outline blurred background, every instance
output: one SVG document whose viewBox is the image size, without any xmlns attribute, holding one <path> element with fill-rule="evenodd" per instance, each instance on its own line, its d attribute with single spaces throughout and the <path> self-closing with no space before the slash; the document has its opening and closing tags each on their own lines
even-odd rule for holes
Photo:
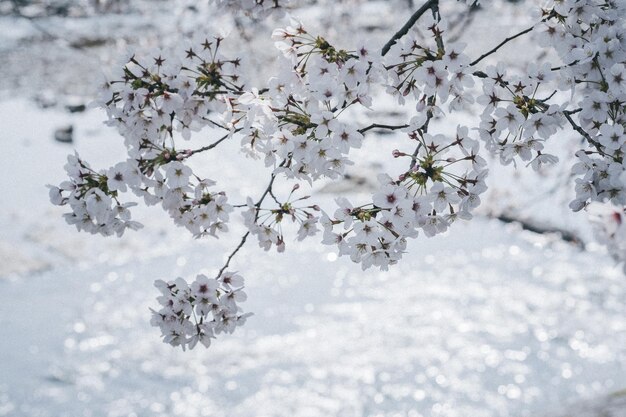
<svg viewBox="0 0 626 417">
<path fill-rule="evenodd" d="M 587 215 L 568 211 L 574 188 L 569 171 L 578 139 L 566 131 L 552 150 L 562 162 L 541 172 L 490 162 L 489 191 L 475 219 L 454 226 L 446 235 L 412 241 L 403 260 L 387 272 L 362 270 L 313 238 L 303 242 L 288 241 L 286 254 L 265 253 L 251 240 L 234 261 L 233 267 L 246 277 L 248 300 L 242 307 L 256 314 L 234 334 L 218 338 L 208 350 L 182 352 L 160 342 L 158 329 L 150 327 L 150 307 L 157 307 L 154 280 L 214 272 L 239 240 L 239 225 L 219 240 L 195 240 L 184 230 L 177 229 L 158 207 L 135 209 L 135 216 L 146 228 L 118 239 L 80 234 L 62 220 L 63 208 L 51 206 L 45 185 L 63 182 L 66 157 L 76 151 L 99 170 L 126 158 L 122 139 L 114 129 L 104 125 L 105 112 L 90 107 L 104 75 L 117 68 L 126 52 L 149 53 L 161 47 L 165 52 L 202 33 L 230 33 L 224 48 L 248 61 L 250 85 L 261 85 L 280 64 L 270 39 L 272 29 L 288 24 L 289 16 L 300 18 L 309 32 L 322 34 L 332 43 L 348 48 L 361 38 L 380 48 L 422 2 L 402 0 L 291 1 L 286 15 L 273 14 L 264 19 L 228 14 L 203 1 L 117 0 L 0 0 L 0 238 L 0 416 L 273 416 L 618 417 L 626 416 L 626 277 L 602 247 L 595 243 Z M 467 43 L 470 56 L 476 56 L 534 22 L 531 11 L 540 2 L 495 0 L 471 9 L 454 1 L 442 1 L 442 13 L 450 18 L 449 36 Z M 368 135 L 345 179 L 313 186 L 313 197 L 331 211 L 336 196 L 368 197 L 391 151 L 404 139 L 402 133 Z M 250 161 L 243 174 L 236 143 L 222 155 L 198 161 L 198 168 L 220 173 L 220 181 L 232 187 L 235 196 L 256 190 L 268 175 L 261 161 Z M 506 46 L 496 58 L 521 71 L 525 62 L 551 58 L 528 37 Z M 411 118 L 412 106 L 400 107 L 384 98 L 356 123 L 372 120 L 394 124 Z M 479 111 L 470 109 L 433 122 L 434 131 L 453 132 L 458 122 L 475 126 Z M 212 142 L 214 132 L 202 132 L 196 140 Z"/>
</svg>

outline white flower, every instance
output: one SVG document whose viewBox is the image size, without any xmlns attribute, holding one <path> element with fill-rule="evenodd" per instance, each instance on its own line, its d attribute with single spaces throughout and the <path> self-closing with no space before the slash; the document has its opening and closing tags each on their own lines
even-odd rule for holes
<svg viewBox="0 0 626 417">
<path fill-rule="evenodd" d="M 461 199 L 457 193 L 453 188 L 445 186 L 442 182 L 438 182 L 433 185 L 429 191 L 434 197 L 433 204 L 434 208 L 437 212 L 441 212 L 445 210 L 449 204 L 454 204 L 459 203 Z"/>
<path fill-rule="evenodd" d="M 620 149 L 626 142 L 626 135 L 624 135 L 624 127 L 620 124 L 611 125 L 607 124 L 603 124 L 600 128 L 600 134 L 599 141 L 606 149 L 610 151 L 614 151 Z"/>
<path fill-rule="evenodd" d="M 387 184 L 383 188 L 373 195 L 373 200 L 374 204 L 378 207 L 385 208 L 392 208 L 396 206 L 405 200 L 406 196 L 406 191 L 403 187 L 399 187 L 391 184 Z"/>
<path fill-rule="evenodd" d="M 190 177 L 192 173 L 191 169 L 178 161 L 174 161 L 164 165 L 165 173 L 167 180 L 167 185 L 172 189 L 182 187 L 188 185 Z"/>
</svg>

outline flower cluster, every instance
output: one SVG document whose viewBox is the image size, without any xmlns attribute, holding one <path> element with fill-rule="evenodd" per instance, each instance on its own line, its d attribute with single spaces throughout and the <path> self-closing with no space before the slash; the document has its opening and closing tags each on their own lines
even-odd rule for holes
<svg viewBox="0 0 626 417">
<path fill-rule="evenodd" d="M 294 192 L 300 188 L 298 184 L 296 184 L 289 195 L 286 202 L 282 203 L 277 200 L 273 193 L 271 194 L 277 206 L 275 209 L 264 209 L 255 204 L 249 197 L 246 204 L 247 210 L 242 213 L 244 218 L 244 223 L 248 228 L 251 234 L 258 238 L 259 246 L 268 252 L 273 244 L 278 252 L 283 252 L 285 249 L 285 241 L 282 227 L 284 219 L 289 219 L 294 223 L 299 225 L 297 236 L 299 241 L 316 234 L 318 230 L 317 225 L 319 217 L 313 213 L 321 209 L 316 205 L 311 205 L 303 207 L 296 207 L 295 203 L 308 199 L 310 196 L 301 197 L 294 201 L 291 201 Z"/>
<path fill-rule="evenodd" d="M 243 325 L 250 313 L 243 314 L 237 303 L 247 300 L 247 296 L 243 289 L 244 280 L 241 276 L 233 272 L 224 271 L 216 280 L 201 274 L 197 276 L 190 286 L 182 277 L 169 282 L 159 280 L 154 283 L 162 295 L 156 299 L 162 307 L 159 311 L 152 310 L 153 316 L 151 324 L 160 328 L 164 342 L 176 346 L 192 349 L 199 342 L 207 348 L 210 344 L 212 338 L 221 333 L 233 333 L 236 327 Z"/>
<path fill-rule="evenodd" d="M 437 114 L 442 114 L 441 107 L 447 103 L 450 111 L 474 100 L 464 91 L 475 84 L 469 70 L 469 59 L 463 52 L 465 44 L 444 45 L 443 36 L 446 26 L 436 11 L 432 16 L 426 17 L 423 25 L 431 36 L 424 40 L 419 32 L 414 31 L 391 47 L 384 61 L 387 91 L 402 105 L 408 95 L 416 101 L 416 112 L 404 129 L 408 134 L 407 150 L 393 150 L 393 157 L 407 160 L 407 169 L 393 177 L 387 174 L 379 175 L 380 189 L 373 195 L 372 203 L 355 207 L 345 198 L 338 199 L 339 207 L 332 218 L 326 215 L 322 220 L 325 230 L 323 243 L 338 245 L 339 255 L 347 255 L 364 268 L 375 266 L 386 269 L 400 259 L 406 247 L 406 240 L 417 236 L 420 229 L 429 237 L 444 232 L 455 219 L 470 219 L 472 210 L 480 204 L 480 196 L 487 188 L 484 181 L 487 173 L 485 160 L 478 155 L 479 143 L 469 137 L 467 126 L 458 126 L 455 136 L 428 133 L 430 120 Z"/>
<path fill-rule="evenodd" d="M 128 183 L 138 183 L 139 175 L 136 168 L 128 163 L 121 163 L 117 165 L 108 172 L 96 172 L 77 155 L 68 155 L 68 163 L 64 166 L 70 180 L 62 182 L 59 187 L 49 185 L 49 196 L 52 204 L 62 206 L 69 205 L 73 212 L 64 214 L 64 217 L 68 224 L 75 225 L 77 230 L 107 236 L 114 234 L 121 237 L 126 229 L 136 230 L 142 227 L 140 223 L 131 220 L 131 215 L 128 209 L 137 203 L 121 203 L 118 199 L 118 191 L 125 191 L 125 185 L 121 185 L 123 176 Z"/>
<path fill-rule="evenodd" d="M 242 144 L 252 155 L 262 155 L 267 166 L 276 166 L 280 160 L 284 161 L 276 171 L 285 173 L 289 177 L 313 181 L 322 177 L 337 178 L 351 162 L 347 157 L 350 149 L 360 147 L 363 139 L 363 134 L 340 117 L 350 107 L 356 105 L 367 106 L 371 103 L 370 88 L 376 77 L 375 64 L 370 56 L 369 50 L 363 47 L 355 51 L 338 50 L 321 37 L 313 37 L 300 24 L 295 23 L 293 27 L 275 30 L 272 37 L 287 59 L 284 73 L 269 80 L 267 89 L 262 92 L 254 89 L 241 95 L 237 101 L 236 110 L 245 115 L 240 124 L 244 138 Z"/>
<path fill-rule="evenodd" d="M 502 164 L 509 164 L 518 158 L 537 170 L 544 163 L 552 164 L 558 161 L 556 156 L 541 152 L 544 148 L 544 142 L 560 130 L 564 120 L 561 106 L 547 104 L 547 99 L 540 96 L 543 86 L 550 83 L 554 77 L 547 62 L 540 67 L 534 64 L 530 65 L 526 74 L 522 76 L 508 76 L 503 65 L 488 66 L 485 71 L 481 94 L 476 101 L 484 107 L 479 128 L 480 138 L 485 141 L 487 150 L 499 155 Z"/>
<path fill-rule="evenodd" d="M 196 236 L 207 234 L 214 235 L 218 231 L 227 229 L 226 224 L 232 208 L 227 202 L 225 191 L 209 191 L 215 182 L 209 179 L 199 179 L 184 162 L 193 155 L 213 149 L 218 142 L 195 150 L 177 148 L 176 141 L 190 139 L 192 133 L 210 126 L 218 126 L 229 132 L 219 141 L 231 138 L 234 129 L 217 116 L 217 120 L 210 117 L 211 112 L 219 115 L 223 112 L 229 113 L 230 102 L 243 91 L 239 72 L 240 60 L 225 57 L 220 53 L 221 37 L 208 37 L 186 46 L 178 57 L 163 58 L 161 53 L 152 54 L 152 58 L 142 59 L 133 55 L 125 63 L 119 78 L 105 83 L 98 102 L 107 111 L 110 125 L 116 126 L 124 138 L 130 159 L 139 171 L 138 181 L 128 182 L 124 176 L 119 182 L 126 192 L 125 184 L 149 205 L 160 203 L 178 225 L 184 226 Z"/>
<path fill-rule="evenodd" d="M 555 17 L 544 23 L 541 29 L 541 39 L 544 44 L 554 47 L 564 64 L 559 70 L 562 88 L 578 88 L 582 94 L 576 109 L 564 112 L 565 116 L 575 130 L 583 136 L 586 147 L 576 153 L 579 162 L 574 165 L 572 172 L 576 177 L 576 199 L 570 203 L 570 207 L 577 212 L 593 201 L 602 202 L 608 201 L 622 208 L 626 203 L 626 162 L 624 158 L 626 150 L 626 136 L 623 129 L 626 124 L 626 29 L 622 21 L 626 8 L 624 2 L 564 1 L 554 4 L 552 8 L 544 10 L 544 14 Z"/>
<path fill-rule="evenodd" d="M 473 103 L 473 97 L 467 93 L 467 89 L 474 85 L 474 79 L 470 70 L 470 58 L 463 52 L 467 44 L 461 43 L 444 44 L 443 34 L 447 31 L 447 23 L 439 17 L 428 15 L 423 17 L 420 26 L 426 28 L 429 36 L 425 37 L 418 30 L 413 30 L 391 48 L 385 58 L 385 64 L 387 79 L 387 92 L 396 98 L 398 104 L 404 104 L 407 96 L 414 98 L 417 102 L 416 108 L 418 115 L 416 119 L 424 123 L 427 111 L 438 111 L 448 101 L 448 109 L 455 110 Z M 428 97 L 433 97 L 429 102 Z"/>
<path fill-rule="evenodd" d="M 332 219 L 326 215 L 322 220 L 325 230 L 323 243 L 338 245 L 339 255 L 349 255 L 354 262 L 360 262 L 364 270 L 373 265 L 385 270 L 400 259 L 406 246 L 406 239 L 416 237 L 420 228 L 426 236 L 433 236 L 446 231 L 451 223 L 458 219 L 470 219 L 472 210 L 480 204 L 480 195 L 487 189 L 484 180 L 487 174 L 484 160 L 477 154 L 478 142 L 469 137 L 467 128 L 458 126 L 456 137 L 451 138 L 444 135 L 431 135 L 419 130 L 409 133 L 416 147 L 412 155 L 395 149 L 393 155 L 398 158 L 406 158 L 410 161 L 409 169 L 394 179 L 384 173 L 379 176 L 381 187 L 373 196 L 372 203 L 355 207 L 345 198 L 338 199 L 339 208 Z M 334 229 L 342 223 L 343 228 Z"/>
</svg>

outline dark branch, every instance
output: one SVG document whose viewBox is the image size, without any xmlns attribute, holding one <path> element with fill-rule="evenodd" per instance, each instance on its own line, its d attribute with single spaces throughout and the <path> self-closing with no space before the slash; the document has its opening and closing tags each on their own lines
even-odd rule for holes
<svg viewBox="0 0 626 417">
<path fill-rule="evenodd" d="M 522 229 L 539 234 L 558 234 L 563 241 L 574 244 L 584 250 L 585 246 L 584 241 L 579 236 L 572 232 L 556 227 L 545 225 L 529 220 L 522 219 L 506 214 L 501 214 L 492 217 L 504 223 L 515 223 L 520 225 Z"/>
<path fill-rule="evenodd" d="M 393 36 L 384 46 L 381 53 L 383 56 L 387 54 L 390 49 L 396 42 L 398 40 L 404 36 L 424 13 L 438 4 L 438 0 L 429 0 L 413 14 L 400 30 L 393 35 Z"/>
<path fill-rule="evenodd" d="M 238 245 L 228 257 L 226 262 L 222 268 L 219 271 L 217 275 L 216 279 L 220 277 L 226 268 L 229 266 L 230 262 L 235 255 L 244 245 L 251 231 L 247 231 L 243 236 L 239 244 Z"/>
<path fill-rule="evenodd" d="M 251 231 L 248 231 L 243 235 L 241 240 L 237 246 L 231 253 L 228 257 L 226 262 L 223 266 L 219 271 L 216 278 L 219 278 L 225 270 L 229 265 L 232 259 L 244 245 Z M 265 190 L 259 199 L 254 205 L 257 209 L 255 216 L 255 223 L 259 216 L 259 209 L 264 200 L 268 194 L 272 194 L 272 188 L 276 177 L 276 173 L 272 173 L 271 178 Z M 288 160 L 284 160 L 278 167 L 282 167 L 286 165 L 287 161 Z"/>
<path fill-rule="evenodd" d="M 576 60 L 572 62 L 571 63 L 560 66 L 554 67 L 551 68 L 551 71 L 558 71 L 565 68 L 570 67 L 577 64 L 580 61 Z"/>
<path fill-rule="evenodd" d="M 566 118 L 574 130 L 583 136 L 590 144 L 594 145 L 597 150 L 603 155 L 602 146 L 599 142 L 595 141 L 583 128 L 576 124 L 571 115 L 576 113 L 581 110 L 575 111 L 564 111 L 563 113 Z"/>
<path fill-rule="evenodd" d="M 499 44 L 491 50 L 482 55 L 478 58 L 472 62 L 471 61 L 470 66 L 474 66 L 475 65 L 485 58 L 494 53 L 500 48 L 507 43 L 512 40 L 516 39 L 516 38 L 525 34 L 533 30 L 534 26 L 534 25 L 510 37 L 506 38 Z"/>
<path fill-rule="evenodd" d="M 374 123 L 367 127 L 357 130 L 362 134 L 372 129 L 376 128 L 392 130 L 396 130 L 408 127 L 410 126 L 406 124 L 404 125 L 387 125 Z"/>
<path fill-rule="evenodd" d="M 228 138 L 231 137 L 231 133 L 228 133 L 213 143 L 204 147 L 189 151 L 186 155 L 188 157 L 193 155 L 197 153 L 203 152 L 214 148 L 222 142 Z"/>
</svg>

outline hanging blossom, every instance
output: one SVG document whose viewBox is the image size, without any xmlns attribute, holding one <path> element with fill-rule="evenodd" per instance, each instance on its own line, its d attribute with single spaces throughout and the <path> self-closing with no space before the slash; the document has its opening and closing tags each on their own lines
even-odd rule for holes
<svg viewBox="0 0 626 417">
<path fill-rule="evenodd" d="M 296 21 L 290 27 L 275 30 L 272 36 L 276 46 L 283 54 L 285 64 L 283 73 L 268 80 L 268 88 L 261 92 L 255 89 L 245 92 L 233 104 L 233 125 L 239 129 L 243 138 L 241 144 L 247 155 L 256 158 L 263 158 L 266 166 L 274 168 L 273 175 L 283 175 L 289 179 L 304 180 L 310 183 L 322 178 L 336 179 L 344 174 L 345 167 L 353 163 L 348 158 L 350 150 L 361 146 L 363 135 L 344 115 L 346 110 L 352 107 L 368 108 L 372 103 L 371 88 L 380 76 L 381 66 L 367 47 L 361 46 L 353 50 L 337 49 L 322 38 L 311 35 Z M 264 249 L 268 250 L 274 245 L 279 252 L 284 251 L 285 243 L 282 229 L 283 219 L 289 219 L 299 225 L 297 236 L 299 240 L 316 234 L 319 207 L 312 205 L 297 207 L 294 203 L 307 199 L 308 195 L 291 201 L 296 185 L 285 202 L 280 202 L 271 194 L 278 207 L 266 209 L 252 203 L 250 198 L 247 203 L 248 210 L 244 213 L 245 223 Z"/>
<path fill-rule="evenodd" d="M 251 313 L 243 313 L 238 303 L 246 300 L 247 296 L 243 289 L 244 280 L 241 276 L 233 272 L 225 271 L 215 279 L 199 274 L 190 285 L 182 278 L 167 282 L 158 279 L 154 284 L 162 294 L 157 299 L 162 308 L 157 311 L 153 310 L 152 325 L 160 328 L 164 342 L 174 346 L 180 346 L 183 350 L 187 348 L 193 349 L 199 342 L 206 347 L 210 346 L 211 340 L 221 333 L 233 333 L 236 327 L 243 325 Z"/>
</svg>

